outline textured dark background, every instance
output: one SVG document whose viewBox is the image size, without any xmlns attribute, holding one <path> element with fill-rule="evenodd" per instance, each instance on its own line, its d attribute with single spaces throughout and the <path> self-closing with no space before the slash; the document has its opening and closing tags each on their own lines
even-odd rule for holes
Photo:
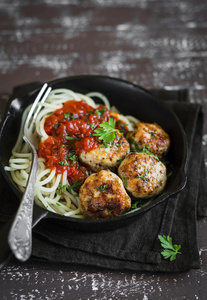
<svg viewBox="0 0 207 300">
<path fill-rule="evenodd" d="M 184 88 L 189 89 L 190 101 L 202 104 L 206 120 L 207 108 L 207 2 L 203 0 L 95 0 L 38 0 L 34 1 L 22 0 L 0 0 L 0 116 L 2 116 L 8 96 L 12 91 L 13 87 L 33 81 L 46 81 L 67 76 L 83 74 L 98 74 L 107 75 L 129 80 L 146 88 L 163 88 L 169 90 Z M 51 269 L 49 265 L 39 265 L 35 267 L 26 264 L 22 265 L 11 265 L 3 269 L 0 274 L 0 283 L 1 299 L 144 299 L 206 299 L 207 289 L 207 219 L 198 219 L 198 240 L 201 263 L 200 269 L 178 274 L 158 274 L 102 271 L 98 270 L 55 268 Z M 205 120 L 203 139 L 203 145 L 205 153 L 205 161 L 207 166 L 207 123 Z"/>
</svg>

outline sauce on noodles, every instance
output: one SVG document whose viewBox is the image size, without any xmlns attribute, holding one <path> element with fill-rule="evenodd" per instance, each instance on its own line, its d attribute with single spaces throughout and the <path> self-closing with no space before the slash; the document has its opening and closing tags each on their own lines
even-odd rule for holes
<svg viewBox="0 0 207 300">
<path fill-rule="evenodd" d="M 108 121 L 111 116 L 117 121 L 116 114 L 109 111 L 109 109 L 104 105 L 100 105 L 96 108 L 94 108 L 83 101 L 70 100 L 64 103 L 62 107 L 56 110 L 49 116 L 45 118 L 44 129 L 49 137 L 43 142 L 39 143 L 38 156 L 45 159 L 45 164 L 48 169 L 56 169 L 56 174 L 63 174 L 63 172 L 67 170 L 67 174 L 68 180 L 71 185 L 75 182 L 79 181 L 80 182 L 84 181 L 90 174 L 90 169 L 80 162 L 78 157 L 82 150 L 90 151 L 98 147 L 96 139 L 93 135 L 94 130 L 104 121 Z M 116 128 L 122 131 L 126 132 L 128 131 L 127 126 L 120 120 L 116 124 Z"/>
</svg>

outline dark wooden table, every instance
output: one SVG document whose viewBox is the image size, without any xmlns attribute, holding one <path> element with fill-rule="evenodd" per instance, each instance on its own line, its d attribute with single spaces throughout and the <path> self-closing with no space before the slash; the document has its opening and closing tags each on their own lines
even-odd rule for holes
<svg viewBox="0 0 207 300">
<path fill-rule="evenodd" d="M 207 2 L 203 0 L 95 0 L 38 0 L 34 1 L 20 0 L 10 1 L 0 0 L 0 92 L 1 96 L 0 113 L 2 115 L 7 99 L 14 86 L 34 81 L 46 81 L 67 76 L 83 74 L 102 74 L 129 80 L 146 88 L 160 88 L 171 89 L 188 88 L 190 96 L 190 101 L 202 104 L 206 117 L 207 111 Z M 206 299 L 207 289 L 207 219 L 199 219 L 197 225 L 201 265 L 200 269 L 178 274 L 159 274 L 120 272 L 97 270 L 89 270 L 82 268 L 51 268 L 49 264 L 32 266 L 27 264 L 13 264 L 6 267 L 0 272 L 0 289 L 1 299 L 136 299 Z M 204 126 L 203 144 L 207 165 L 207 121 Z"/>
</svg>

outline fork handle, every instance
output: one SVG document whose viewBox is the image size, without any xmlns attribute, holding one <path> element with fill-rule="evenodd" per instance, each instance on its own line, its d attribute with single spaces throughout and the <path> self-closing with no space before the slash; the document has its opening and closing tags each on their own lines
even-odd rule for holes
<svg viewBox="0 0 207 300">
<path fill-rule="evenodd" d="M 29 143 L 32 148 L 32 160 L 31 171 L 28 180 L 27 185 L 20 204 L 19 208 L 15 217 L 9 233 L 8 240 L 9 245 L 15 257 L 21 261 L 26 261 L 30 257 L 32 249 L 32 225 L 33 205 L 35 188 L 35 184 L 38 166 L 38 162 L 37 153 L 34 146 Z M 24 141 L 29 142 L 28 140 Z"/>
</svg>

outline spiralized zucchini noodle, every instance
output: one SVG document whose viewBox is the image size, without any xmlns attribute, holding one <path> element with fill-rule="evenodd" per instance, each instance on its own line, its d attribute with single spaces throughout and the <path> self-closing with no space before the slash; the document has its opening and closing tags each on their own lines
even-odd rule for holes
<svg viewBox="0 0 207 300">
<path fill-rule="evenodd" d="M 51 169 L 46 167 L 44 158 L 38 156 L 38 169 L 35 188 L 35 202 L 42 207 L 54 213 L 77 218 L 85 218 L 81 211 L 78 194 L 72 189 L 68 188 L 58 188 L 61 187 L 70 187 L 66 170 L 61 174 L 57 174 L 55 168 Z M 128 128 L 131 132 L 138 121 L 135 117 L 121 115 L 115 107 L 111 107 L 108 99 L 102 94 L 98 92 L 92 92 L 84 95 L 68 89 L 56 89 L 51 91 L 44 104 L 40 104 L 42 107 L 36 119 L 34 126 L 38 139 L 38 144 L 36 146 L 37 149 L 40 142 L 43 142 L 49 137 L 44 128 L 45 119 L 56 111 L 56 110 L 61 108 L 66 101 L 73 100 L 80 101 L 82 100 L 95 109 L 101 104 L 96 102 L 93 98 L 101 100 L 103 103 L 110 111 L 118 114 L 120 120 L 127 124 Z M 10 172 L 12 179 L 16 184 L 21 192 L 24 192 L 27 182 L 30 170 L 32 156 L 28 145 L 23 141 L 22 134 L 22 128 L 25 120 L 30 108 L 30 105 L 23 113 L 21 126 L 16 143 L 12 150 L 12 154 L 9 160 L 9 166 L 5 166 L 5 170 Z"/>
</svg>

